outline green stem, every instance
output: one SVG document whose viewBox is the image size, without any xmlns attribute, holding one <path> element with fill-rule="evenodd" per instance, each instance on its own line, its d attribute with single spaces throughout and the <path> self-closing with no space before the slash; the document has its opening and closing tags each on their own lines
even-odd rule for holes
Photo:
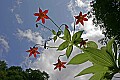
<svg viewBox="0 0 120 80">
<path fill-rule="evenodd" d="M 51 46 L 47 46 L 45 47 L 52 48 L 57 48 L 59 47 Z"/>
<path fill-rule="evenodd" d="M 38 24 L 39 24 L 45 28 L 52 32 L 52 30 L 40 23 L 35 23 Z"/>
<path fill-rule="evenodd" d="M 60 29 L 63 25 L 67 25 L 66 24 L 62 24 L 60 27 Z"/>
<path fill-rule="evenodd" d="M 54 25 L 60 30 L 62 31 L 63 34 L 63 32 L 59 26 L 49 17 L 49 18 Z"/>
<path fill-rule="evenodd" d="M 62 56 L 66 55 L 64 53 L 63 55 L 59 55 L 58 59 Z"/>
<path fill-rule="evenodd" d="M 76 20 L 75 18 L 74 25 L 74 30 L 73 34 L 74 36 L 75 28 L 75 24 Z"/>
</svg>

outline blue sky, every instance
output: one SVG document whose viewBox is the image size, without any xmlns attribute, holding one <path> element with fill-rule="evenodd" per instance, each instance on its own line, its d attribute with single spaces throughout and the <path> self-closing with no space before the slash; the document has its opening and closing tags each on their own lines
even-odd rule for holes
<svg viewBox="0 0 120 80">
<path fill-rule="evenodd" d="M 55 24 L 61 25 L 62 23 L 66 23 L 72 31 L 73 27 L 74 17 L 74 15 L 78 15 L 81 10 L 85 14 L 89 9 L 90 11 L 89 2 L 92 0 L 49 0 L 51 1 L 45 0 L 1 0 L 0 7 L 0 17 L 0 60 L 5 60 L 9 66 L 15 65 L 20 66 L 23 68 L 27 68 L 40 69 L 40 70 L 48 72 L 50 76 L 50 80 L 79 80 L 77 79 L 84 80 L 88 80 L 88 79 L 91 75 L 82 76 L 77 78 L 74 78 L 75 75 L 85 68 L 91 65 L 92 64 L 88 62 L 84 64 L 75 66 L 68 66 L 60 72 L 58 70 L 54 70 L 53 62 L 54 63 L 56 63 L 57 59 L 57 57 L 61 54 L 65 53 L 65 51 L 60 52 L 56 52 L 56 49 L 48 49 L 44 50 L 41 46 L 39 50 L 41 54 L 36 56 L 38 57 L 36 58 L 35 59 L 32 55 L 30 58 L 28 57 L 29 53 L 24 52 L 29 49 L 29 47 L 34 45 L 38 43 L 42 44 L 45 39 L 52 36 L 48 30 L 43 28 L 43 27 L 36 28 L 35 26 L 35 22 L 37 18 L 33 14 L 38 11 L 39 6 L 43 11 L 47 9 L 49 10 L 48 15 L 50 17 L 57 23 Z M 77 25 L 79 30 L 85 30 L 86 34 L 83 34 L 82 37 L 86 39 L 92 40 L 96 42 L 101 38 L 104 37 L 101 32 L 100 29 L 92 25 L 92 19 L 89 19 L 87 23 L 86 21 L 84 28 L 81 24 Z M 51 20 L 46 20 L 45 25 L 52 29 L 58 30 L 57 29 L 50 21 Z M 62 41 L 63 40 L 58 39 L 55 44 L 52 40 L 47 44 L 53 46 L 58 46 Z M 72 54 L 70 58 L 71 58 L 81 51 L 77 50 L 79 49 L 74 48 L 73 54 Z M 65 58 L 61 58 L 64 60 L 68 61 L 70 61 Z M 97 45 L 101 46 L 99 43 Z"/>
</svg>

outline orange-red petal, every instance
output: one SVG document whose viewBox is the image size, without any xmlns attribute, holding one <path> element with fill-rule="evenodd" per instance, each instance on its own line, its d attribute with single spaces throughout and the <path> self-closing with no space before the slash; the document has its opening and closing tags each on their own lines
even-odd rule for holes
<svg viewBox="0 0 120 80">
<path fill-rule="evenodd" d="M 42 22 L 44 25 L 45 21 L 45 20 L 46 19 L 42 18 Z"/>
<path fill-rule="evenodd" d="M 47 14 L 48 12 L 48 10 L 45 10 L 43 13 Z"/>
<path fill-rule="evenodd" d="M 40 20 L 42 18 L 38 17 L 36 21 L 36 22 Z"/>
<path fill-rule="evenodd" d="M 86 18 L 82 19 L 85 21 L 88 21 L 88 19 Z"/>
<path fill-rule="evenodd" d="M 35 13 L 34 16 L 39 16 L 39 13 Z"/>
<path fill-rule="evenodd" d="M 42 13 L 42 11 L 39 7 L 39 13 Z"/>
</svg>

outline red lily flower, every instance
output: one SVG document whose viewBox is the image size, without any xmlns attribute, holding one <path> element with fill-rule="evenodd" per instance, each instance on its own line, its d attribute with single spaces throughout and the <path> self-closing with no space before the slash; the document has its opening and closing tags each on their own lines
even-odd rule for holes
<svg viewBox="0 0 120 80">
<path fill-rule="evenodd" d="M 77 19 L 76 24 L 78 24 L 80 22 L 84 27 L 84 22 L 82 21 L 88 21 L 88 19 L 84 17 L 88 16 L 87 15 L 87 14 L 82 15 L 82 12 L 80 12 L 78 16 L 73 16 Z"/>
<path fill-rule="evenodd" d="M 36 21 L 36 22 L 40 20 L 41 18 L 43 25 L 45 23 L 45 19 L 49 19 L 50 18 L 46 15 L 48 12 L 48 10 L 45 10 L 43 13 L 42 11 L 39 7 L 39 13 L 35 13 L 34 16 L 38 16 L 37 20 Z"/>
<path fill-rule="evenodd" d="M 80 43 L 80 48 L 83 44 L 84 49 L 85 48 L 86 42 L 87 41 L 89 40 L 87 38 L 86 40 L 82 40 Z"/>
<path fill-rule="evenodd" d="M 31 48 L 30 46 L 30 50 L 25 51 L 28 52 L 30 52 L 29 57 L 30 57 L 33 53 L 35 58 L 36 58 L 36 54 L 41 54 L 37 51 L 38 49 L 38 47 L 35 47 Z"/>
<path fill-rule="evenodd" d="M 63 65 L 67 63 L 65 62 L 61 62 L 60 58 L 59 60 L 58 58 L 58 63 L 54 64 L 53 65 L 57 66 L 53 69 L 57 69 L 58 68 L 60 72 L 62 67 L 65 68 L 67 68 Z"/>
</svg>

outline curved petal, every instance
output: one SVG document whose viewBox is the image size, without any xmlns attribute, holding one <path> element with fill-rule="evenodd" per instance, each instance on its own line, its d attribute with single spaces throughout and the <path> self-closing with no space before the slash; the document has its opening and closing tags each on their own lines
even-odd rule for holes
<svg viewBox="0 0 120 80">
<path fill-rule="evenodd" d="M 82 16 L 82 12 L 80 10 L 79 16 Z"/>
<path fill-rule="evenodd" d="M 45 20 L 46 19 L 42 18 L 42 22 L 44 25 L 45 21 Z"/>
<path fill-rule="evenodd" d="M 39 16 L 39 13 L 35 13 L 34 16 Z"/>
<path fill-rule="evenodd" d="M 88 21 L 88 19 L 86 18 L 82 19 L 85 21 Z"/>
<path fill-rule="evenodd" d="M 32 54 L 31 52 L 29 55 L 29 58 Z"/>
<path fill-rule="evenodd" d="M 88 14 L 84 14 L 83 17 L 86 17 L 87 15 Z"/>
<path fill-rule="evenodd" d="M 37 54 L 40 54 L 40 52 L 36 51 Z"/>
<path fill-rule="evenodd" d="M 47 19 L 48 19 L 50 18 L 46 15 L 46 16 L 43 17 Z"/>
<path fill-rule="evenodd" d="M 42 18 L 38 17 L 36 21 L 36 22 L 40 20 Z"/>
<path fill-rule="evenodd" d="M 82 19 L 80 22 L 84 27 L 84 23 Z"/>
<path fill-rule="evenodd" d="M 63 68 L 67 68 L 63 65 L 62 66 Z"/>
<path fill-rule="evenodd" d="M 33 48 L 36 50 L 38 50 L 38 47 Z"/>
<path fill-rule="evenodd" d="M 42 13 L 42 11 L 39 7 L 39 13 Z"/>
<path fill-rule="evenodd" d="M 45 10 L 43 13 L 47 14 L 48 12 L 48 10 Z"/>
<path fill-rule="evenodd" d="M 31 50 L 27 50 L 26 52 L 31 52 Z"/>
<path fill-rule="evenodd" d="M 76 26 L 79 22 L 79 21 L 78 19 L 76 22 Z"/>
<path fill-rule="evenodd" d="M 36 58 L 36 53 L 34 53 L 34 57 Z"/>
<path fill-rule="evenodd" d="M 80 17 L 78 16 L 73 16 L 77 19 Z"/>
</svg>

